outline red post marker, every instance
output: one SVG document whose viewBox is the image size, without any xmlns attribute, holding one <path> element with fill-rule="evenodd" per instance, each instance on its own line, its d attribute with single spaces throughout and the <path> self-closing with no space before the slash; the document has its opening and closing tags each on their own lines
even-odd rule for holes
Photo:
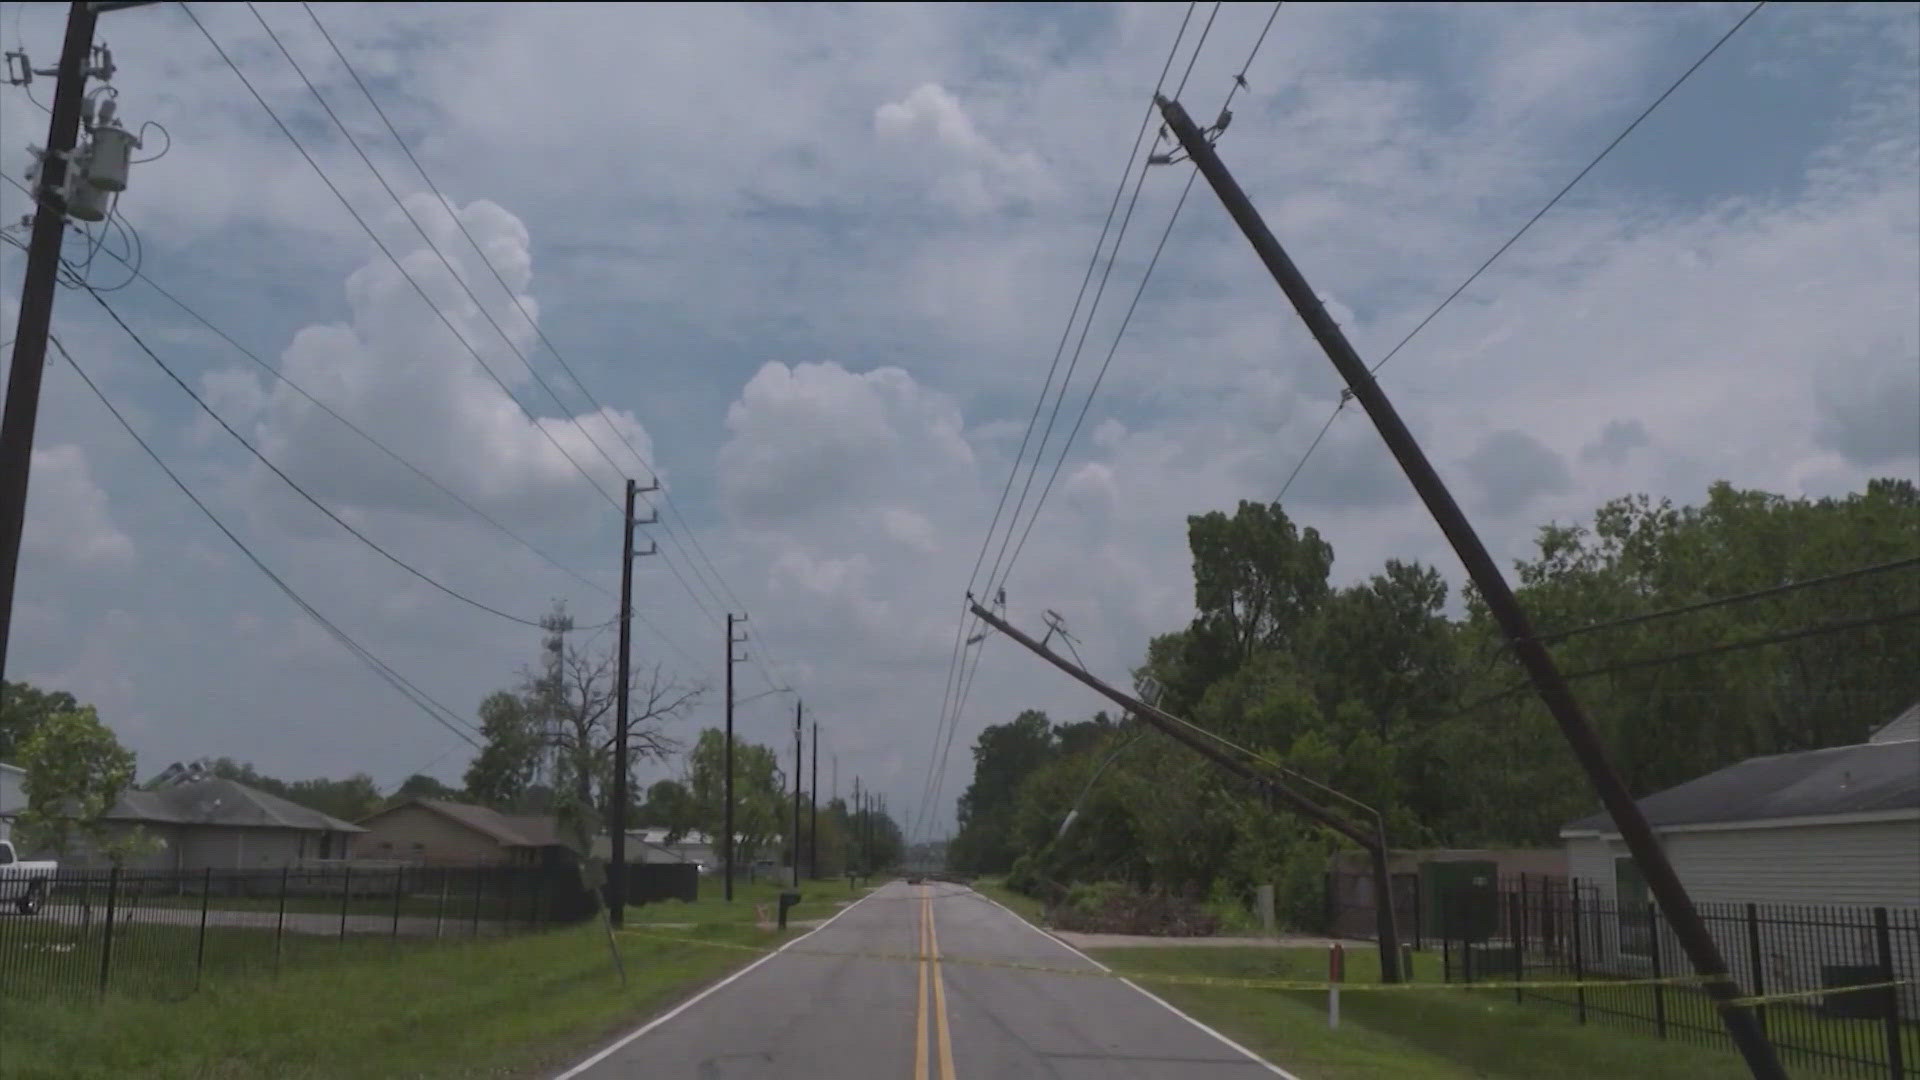
<svg viewBox="0 0 1920 1080">
<path fill-rule="evenodd" d="M 1344 981 L 1344 948 L 1339 942 L 1330 944 L 1328 973 L 1329 989 L 1329 1029 L 1337 1029 L 1339 1022 L 1339 984 Z"/>
</svg>

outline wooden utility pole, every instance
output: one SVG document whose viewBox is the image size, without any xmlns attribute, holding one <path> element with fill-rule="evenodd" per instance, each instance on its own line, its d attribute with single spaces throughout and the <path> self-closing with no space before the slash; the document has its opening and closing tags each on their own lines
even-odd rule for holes
<svg viewBox="0 0 1920 1080">
<path fill-rule="evenodd" d="M 811 777 L 809 783 L 809 875 L 817 880 L 819 876 L 818 855 L 818 784 L 819 749 L 819 724 L 817 720 L 813 724 L 813 736 L 811 760 Z"/>
<path fill-rule="evenodd" d="M 3 416 L 0 420 L 0 677 L 5 672 L 37 414 L 65 226 L 67 162 L 77 144 L 96 19 L 96 4 L 75 1 L 70 6 L 47 135 L 47 150 L 41 161 L 35 195 L 37 202 L 21 294 Z"/>
<path fill-rule="evenodd" d="M 1330 828 L 1369 851 L 1372 857 L 1376 893 L 1383 901 L 1375 903 L 1382 982 L 1401 982 L 1397 929 L 1392 908 L 1386 842 L 1377 811 L 1331 788 L 1315 784 L 1322 790 L 1365 811 L 1373 819 L 1371 823 L 1357 823 L 1330 810 L 1300 792 L 1225 751 L 1189 725 L 1167 713 L 1117 689 L 1055 653 L 968 596 L 971 610 L 988 624 L 1183 745 L 1284 802 L 1303 815 Z"/>
<path fill-rule="evenodd" d="M 633 563 L 636 557 L 654 554 L 658 546 L 652 543 L 646 552 L 636 552 L 634 546 L 634 527 L 657 521 L 657 512 L 642 522 L 635 519 L 636 498 L 641 492 L 657 490 L 657 481 L 643 490 L 629 477 L 626 485 L 622 548 L 622 581 L 619 613 L 613 791 L 609 815 L 611 853 L 608 899 L 610 925 L 619 928 L 623 923 L 627 878 L 626 849 L 629 761 L 629 718 L 631 675 L 630 671 Z"/>
<path fill-rule="evenodd" d="M 723 755 L 724 784 L 723 847 L 724 899 L 730 903 L 733 898 L 735 865 L 734 811 L 735 807 L 733 754 L 734 690 L 734 665 L 747 656 L 735 657 L 734 647 L 746 641 L 744 636 L 736 638 L 734 632 L 736 623 L 747 621 L 745 615 L 736 616 L 728 612 L 726 619 L 726 652 L 725 733 Z"/>
<path fill-rule="evenodd" d="M 792 885 L 797 889 L 800 884 L 800 843 L 802 784 L 801 779 L 803 718 L 803 701 L 796 699 L 794 734 L 795 743 L 792 841 L 790 849 Z"/>
<path fill-rule="evenodd" d="M 1698 974 L 1703 976 L 1728 1031 L 1756 1080 L 1785 1080 L 1786 1073 L 1750 1007 L 1734 1004 L 1741 992 L 1704 923 L 1636 802 L 1605 756 L 1605 750 L 1569 686 L 1487 549 L 1373 376 L 1218 155 L 1207 136 L 1178 103 L 1160 96 L 1156 101 L 1169 128 L 1206 179 L 1354 395 L 1359 400 L 1457 554 L 1586 773 Z"/>
</svg>

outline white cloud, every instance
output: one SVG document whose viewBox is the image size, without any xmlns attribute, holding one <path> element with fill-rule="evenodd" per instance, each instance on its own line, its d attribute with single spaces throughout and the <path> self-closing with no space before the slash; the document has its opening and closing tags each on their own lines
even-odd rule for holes
<svg viewBox="0 0 1920 1080">
<path fill-rule="evenodd" d="M 62 444 L 32 452 L 29 521 L 22 538 L 24 550 L 30 555 L 80 570 L 127 569 L 135 560 L 135 542 L 114 523 L 105 491 L 95 483 L 85 452 L 78 445 Z"/>
<path fill-rule="evenodd" d="M 916 154 L 929 144 L 941 171 L 934 185 L 934 196 L 966 214 L 985 214 L 1019 201 L 1046 197 L 1056 189 L 1044 162 L 1033 151 L 1006 151 L 982 134 L 957 98 L 937 83 L 923 83 L 899 101 L 886 102 L 874 112 L 874 129 L 882 139 L 897 142 Z"/>
</svg>

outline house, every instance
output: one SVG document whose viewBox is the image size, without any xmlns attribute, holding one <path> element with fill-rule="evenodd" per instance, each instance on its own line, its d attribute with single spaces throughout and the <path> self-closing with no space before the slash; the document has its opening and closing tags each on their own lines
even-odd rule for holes
<svg viewBox="0 0 1920 1080">
<path fill-rule="evenodd" d="M 1433 891 L 1435 881 L 1453 879 L 1440 868 L 1450 867 L 1485 875 L 1488 884 L 1532 891 L 1565 886 L 1566 860 L 1562 850 L 1539 848 L 1486 849 L 1450 849 L 1390 850 L 1387 856 L 1389 879 L 1394 895 L 1395 928 L 1402 939 L 1424 949 L 1427 940 L 1442 933 L 1442 919 Z M 1329 857 L 1326 882 L 1327 933 L 1352 939 L 1373 939 L 1377 934 L 1376 888 L 1371 854 L 1364 851 L 1340 851 Z"/>
<path fill-rule="evenodd" d="M 629 829 L 627 833 L 626 858 L 631 863 L 693 863 L 706 873 L 717 869 L 717 856 L 711 842 L 704 833 L 690 832 L 669 843 L 669 830 L 662 828 Z M 605 860 L 611 858 L 611 838 L 603 834 L 595 840 L 594 857 Z"/>
<path fill-rule="evenodd" d="M 17 766 L 0 762 L 0 840 L 10 839 L 13 820 L 27 806 L 24 791 L 25 771 Z"/>
<path fill-rule="evenodd" d="M 163 871 L 277 869 L 307 860 L 345 857 L 349 837 L 360 831 L 355 825 L 228 779 L 206 777 L 155 790 L 128 790 L 101 818 L 110 838 L 119 838 L 137 829 L 154 841 L 148 849 L 123 860 L 124 868 Z M 82 868 L 108 865 L 108 858 L 92 844 L 84 842 L 60 857 L 66 865 Z"/>
<path fill-rule="evenodd" d="M 1920 702 L 1859 744 L 1753 758 L 1638 800 L 1677 873 L 1737 969 L 1748 952 L 1744 905 L 1820 905 L 1853 909 L 1920 907 Z M 1614 915 L 1597 921 L 1593 938 L 1597 958 L 1630 961 L 1646 955 L 1644 921 L 1632 927 L 1628 913 L 1646 910 L 1648 890 L 1609 816 L 1601 813 L 1568 823 L 1561 831 L 1570 876 L 1578 883 L 1582 900 Z M 1871 931 L 1832 929 L 1831 963 L 1871 958 Z M 1766 985 L 1818 987 L 1821 972 L 1773 972 Z"/>
<path fill-rule="evenodd" d="M 541 866 L 575 855 L 570 844 L 564 839 L 556 817 L 550 814 L 505 814 L 486 807 L 438 799 L 414 798 L 366 817 L 359 823 L 363 831 L 352 844 L 355 859 L 398 859 L 422 864 L 469 866 Z"/>
</svg>

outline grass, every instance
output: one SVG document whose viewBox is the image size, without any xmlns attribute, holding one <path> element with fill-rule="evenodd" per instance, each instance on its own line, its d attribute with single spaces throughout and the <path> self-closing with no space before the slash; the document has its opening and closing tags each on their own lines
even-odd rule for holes
<svg viewBox="0 0 1920 1080">
<path fill-rule="evenodd" d="M 171 1003 L 113 993 L 96 1005 L 75 1008 L 71 1001 L 0 998 L 0 1030 L 32 1035 L 8 1040 L 0 1061 L 0 1077 L 9 1080 L 90 1080 L 138 1076 L 152 1080 L 232 1080 L 263 1076 L 299 1080 L 388 1076 L 438 1080 L 547 1074 L 752 957 L 751 953 L 631 936 L 619 939 L 629 983 L 623 988 L 611 965 L 607 936 L 598 923 L 538 934 L 422 947 L 398 959 L 350 954 L 285 972 L 276 980 L 211 977 L 199 993 Z M 783 937 L 735 924 L 699 927 L 687 935 L 737 944 L 776 945 Z"/>
<path fill-rule="evenodd" d="M 626 923 L 633 926 L 668 924 L 753 924 L 757 919 L 756 906 L 765 904 L 769 919 L 777 916 L 778 895 L 791 886 L 766 882 L 735 882 L 735 899 L 730 903 L 724 899 L 724 883 L 716 877 L 701 877 L 698 900 L 691 902 L 673 900 L 654 902 L 627 910 Z M 788 912 L 789 920 L 825 919 L 871 890 L 865 886 L 850 888 L 844 880 L 804 880 L 800 888 L 801 902 Z"/>
<path fill-rule="evenodd" d="M 1044 904 L 1039 900 L 1008 888 L 1001 877 L 982 877 L 971 882 L 971 888 L 975 891 L 989 897 L 1012 910 L 1029 921 L 1038 925 L 1043 923 Z"/>
<path fill-rule="evenodd" d="M 1557 1076 L 1651 1080 L 1736 1080 L 1749 1075 L 1733 1052 L 1670 1041 L 1619 1029 L 1577 1025 L 1569 1016 L 1535 1006 L 1517 1005 L 1507 991 L 1355 992 L 1342 996 L 1340 1029 L 1328 1030 L 1325 993 L 1146 983 L 1153 992 L 1306 1080 L 1530 1080 Z M 1099 949 L 1094 955 L 1126 973 L 1278 979 L 1317 979 L 1325 977 L 1326 955 L 1321 950 L 1191 948 Z M 1370 956 L 1357 954 L 1348 959 L 1348 980 L 1358 983 L 1379 981 Z M 1426 954 L 1415 959 L 1418 980 L 1439 982 L 1438 959 Z"/>
</svg>

